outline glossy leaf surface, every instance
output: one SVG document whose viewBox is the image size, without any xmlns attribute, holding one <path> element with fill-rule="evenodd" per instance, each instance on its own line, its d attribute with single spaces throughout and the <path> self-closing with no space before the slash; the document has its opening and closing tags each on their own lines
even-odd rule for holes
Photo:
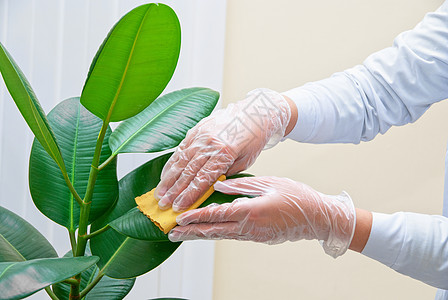
<svg viewBox="0 0 448 300">
<path fill-rule="evenodd" d="M 121 217 L 110 223 L 111 227 L 117 231 L 127 236 L 137 239 L 152 241 L 169 241 L 168 235 L 163 233 L 155 224 L 136 207 L 134 207 Z M 241 195 L 229 195 L 218 192 L 215 191 L 200 207 L 204 207 L 214 203 L 221 204 L 231 202 L 237 198 L 242 197 Z M 229 177 L 229 179 L 237 177 L 252 176 L 248 174 L 239 174 L 233 177 Z"/>
<path fill-rule="evenodd" d="M 102 125 L 102 121 L 91 113 L 81 105 L 78 98 L 71 98 L 60 103 L 49 113 L 48 119 L 61 146 L 63 158 L 66 162 L 68 176 L 79 195 L 83 197 L 85 193 L 98 134 Z M 35 140 L 31 151 L 29 173 L 29 181 L 31 194 L 34 202 L 40 211 L 55 222 L 65 227 L 75 229 L 79 222 L 79 205 L 73 197 L 56 165 L 45 152 L 39 142 Z M 95 220 L 107 210 L 116 200 L 118 193 L 118 181 L 116 175 L 116 159 L 98 174 L 94 191 L 90 214 L 90 221 Z M 103 144 L 100 161 L 104 161 L 112 154 L 106 139 Z M 106 138 L 110 135 L 111 131 L 109 127 L 106 134 Z"/>
<path fill-rule="evenodd" d="M 84 299 L 87 300 L 103 299 L 110 300 L 121 300 L 127 295 L 132 288 L 135 282 L 135 278 L 129 279 L 114 279 L 107 276 L 104 276 L 99 282 L 87 295 Z M 80 289 L 83 290 L 97 275 L 99 270 L 97 266 L 94 265 L 82 273 Z M 70 285 L 66 283 L 58 283 L 53 286 L 53 290 L 60 299 L 69 299 Z M 91 256 L 90 248 L 86 247 L 86 256 Z M 63 257 L 72 257 L 72 252 L 70 251 Z"/>
<path fill-rule="evenodd" d="M 165 95 L 157 99 L 148 107 L 136 116 L 122 122 L 112 134 L 109 141 L 112 150 L 114 154 L 123 153 L 143 153 L 156 152 L 176 147 L 185 137 L 188 130 L 194 126 L 203 118 L 209 115 L 213 110 L 219 98 L 219 93 L 207 88 L 189 88 L 176 91 Z"/>
<path fill-rule="evenodd" d="M 112 29 L 101 46 L 92 63 L 81 97 L 81 101 L 86 108 L 105 121 L 110 115 L 110 121 L 119 121 L 133 116 L 140 112 L 155 100 L 165 88 L 172 76 L 176 67 L 180 50 L 180 26 L 176 15 L 171 8 L 163 4 L 147 4 L 135 8 L 123 17 Z"/>
<path fill-rule="evenodd" d="M 101 258 L 97 265 L 104 270 L 105 274 L 114 278 L 129 278 L 138 276 L 147 272 L 155 268 L 168 258 L 178 247 L 181 243 L 161 242 L 153 242 L 134 239 L 123 235 L 112 229 L 109 229 L 103 233 L 92 238 L 91 241 L 91 249 L 93 254 Z M 171 154 L 167 154 L 150 161 L 131 172 L 119 181 L 120 195 L 117 204 L 109 214 L 103 218 L 92 224 L 92 231 L 100 229 L 136 206 L 134 198 L 155 187 L 160 180 L 161 171 Z"/>
<path fill-rule="evenodd" d="M 30 128 L 45 150 L 56 163 L 62 171 L 65 171 L 65 165 L 59 148 L 54 135 L 40 104 L 35 94 L 26 78 L 18 66 L 2 44 L 0 42 L 0 70 L 8 90 L 15 102 L 19 110 Z"/>
<path fill-rule="evenodd" d="M 98 261 L 98 257 L 77 257 L 75 258 L 48 258 L 38 259 L 20 262 L 4 262 L 0 263 L 0 299 L 20 299 L 30 295 L 54 283 L 62 281 L 83 271 L 91 266 Z"/>
<path fill-rule="evenodd" d="M 121 217 L 117 219 L 110 223 L 111 227 L 117 231 L 125 235 L 136 239 L 152 241 L 157 242 L 161 241 L 165 242 L 169 241 L 168 236 L 162 231 L 146 216 L 136 207 L 134 207 Z"/>
<path fill-rule="evenodd" d="M 0 262 L 14 262 L 42 258 L 49 258 L 58 256 L 55 250 L 42 234 L 39 231 L 26 221 L 12 212 L 0 206 Z"/>
</svg>

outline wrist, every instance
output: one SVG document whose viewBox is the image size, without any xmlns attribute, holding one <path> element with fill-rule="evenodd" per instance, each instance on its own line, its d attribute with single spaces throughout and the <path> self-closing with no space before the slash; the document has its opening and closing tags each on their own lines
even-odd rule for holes
<svg viewBox="0 0 448 300">
<path fill-rule="evenodd" d="M 320 122 L 322 115 L 319 105 L 318 99 L 308 90 L 302 87 L 287 91 L 282 93 L 282 95 L 288 97 L 293 102 L 291 106 L 292 108 L 292 115 L 296 114 L 298 119 L 294 120 L 291 116 L 291 130 L 288 134 L 288 138 L 301 142 L 310 142 L 314 140 L 317 134 L 316 129 L 317 124 Z"/>
<path fill-rule="evenodd" d="M 286 101 L 289 106 L 291 113 L 290 119 L 288 124 L 286 128 L 284 136 L 287 136 L 293 129 L 296 125 L 298 118 L 298 110 L 296 105 L 288 96 L 284 95 L 282 95 L 283 97 Z"/>
<path fill-rule="evenodd" d="M 328 238 L 323 241 L 322 243 L 325 253 L 335 258 L 342 255 L 346 252 L 350 245 L 354 236 L 356 221 L 356 214 L 352 199 L 346 192 L 342 192 L 340 195 L 334 196 L 326 196 L 331 198 L 327 199 L 329 203 L 327 211 L 328 227 Z"/>
<path fill-rule="evenodd" d="M 349 247 L 349 249 L 358 252 L 362 252 L 369 238 L 372 226 L 372 222 L 373 218 L 371 212 L 361 209 L 356 208 L 356 219 L 355 232 L 353 238 Z"/>
<path fill-rule="evenodd" d="M 248 93 L 244 103 L 250 103 L 245 107 L 243 108 L 242 112 L 247 115 L 254 124 L 256 126 L 263 130 L 266 135 L 266 143 L 264 149 L 268 149 L 276 145 L 286 134 L 287 129 L 291 121 L 291 117 L 292 113 L 291 106 L 295 107 L 295 105 L 290 99 L 286 99 L 283 95 L 273 90 L 265 88 L 259 88 L 253 90 Z M 291 131 L 294 126 L 292 126 L 289 131 Z"/>
</svg>

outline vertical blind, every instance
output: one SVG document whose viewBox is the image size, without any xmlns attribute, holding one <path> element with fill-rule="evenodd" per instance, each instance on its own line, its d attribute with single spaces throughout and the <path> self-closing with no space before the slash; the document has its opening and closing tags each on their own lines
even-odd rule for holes
<svg viewBox="0 0 448 300">
<path fill-rule="evenodd" d="M 80 95 L 90 63 L 98 48 L 112 26 L 124 14 L 135 7 L 146 2 L 135 0 L 0 0 L 0 40 L 12 55 L 30 82 L 46 113 L 50 111 L 57 103 L 67 98 Z M 182 47 L 178 65 L 172 80 L 163 93 L 186 87 L 201 86 L 222 90 L 226 0 L 199 0 L 177 1 L 163 1 L 172 7 L 179 16 L 182 29 Z M 55 247 L 61 257 L 69 248 L 67 230 L 49 220 L 38 211 L 31 200 L 28 185 L 28 162 L 33 136 L 1 81 L 0 86 L 0 205 L 22 216 L 43 233 Z M 185 243 L 165 262 L 158 268 L 137 279 L 136 284 L 126 299 L 148 299 L 167 296 L 180 297 L 191 299 L 212 299 L 214 244 L 208 241 Z M 119 157 L 118 174 L 120 178 L 135 167 L 153 157 L 146 154 L 124 155 Z M 45 294 L 41 292 L 30 297 L 34 299 L 49 299 Z"/>
</svg>

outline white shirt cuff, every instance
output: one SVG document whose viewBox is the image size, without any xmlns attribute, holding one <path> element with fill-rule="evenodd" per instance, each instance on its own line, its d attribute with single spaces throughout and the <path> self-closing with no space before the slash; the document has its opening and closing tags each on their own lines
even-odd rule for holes
<svg viewBox="0 0 448 300">
<path fill-rule="evenodd" d="M 375 213 L 373 215 L 373 222 L 370 237 L 362 253 L 363 254 L 388 266 L 398 272 L 441 289 L 448 289 L 448 218 L 441 216 L 435 216 L 406 212 L 401 212 L 390 215 Z"/>
<path fill-rule="evenodd" d="M 317 110 L 316 101 L 310 92 L 304 89 L 299 87 L 299 88 L 292 89 L 281 94 L 290 98 L 295 104 L 297 106 L 298 116 L 297 122 L 293 129 L 285 138 L 292 139 L 301 142 L 306 142 L 308 138 L 312 135 L 316 125 Z"/>
<path fill-rule="evenodd" d="M 373 213 L 373 218 L 371 232 L 367 243 L 362 253 L 363 254 L 388 266 L 391 267 L 395 264 L 400 253 L 404 240 L 406 232 L 404 224 L 405 222 L 405 216 L 401 213 L 391 214 L 393 215 L 378 213 Z"/>
</svg>

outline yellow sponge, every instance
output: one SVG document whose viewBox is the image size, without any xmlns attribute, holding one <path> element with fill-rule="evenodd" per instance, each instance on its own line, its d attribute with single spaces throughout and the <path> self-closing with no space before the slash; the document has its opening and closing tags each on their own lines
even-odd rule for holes
<svg viewBox="0 0 448 300">
<path fill-rule="evenodd" d="M 158 201 L 154 194 L 155 188 L 150 191 L 140 196 L 135 198 L 137 204 L 140 211 L 144 213 L 158 228 L 166 234 L 173 228 L 177 225 L 176 221 L 176 217 L 182 213 L 180 212 L 175 212 L 170 208 L 166 210 L 161 210 L 158 205 Z M 214 191 L 213 185 L 187 210 L 197 209 Z M 218 179 L 218 181 L 223 181 L 227 178 L 222 174 Z"/>
</svg>

